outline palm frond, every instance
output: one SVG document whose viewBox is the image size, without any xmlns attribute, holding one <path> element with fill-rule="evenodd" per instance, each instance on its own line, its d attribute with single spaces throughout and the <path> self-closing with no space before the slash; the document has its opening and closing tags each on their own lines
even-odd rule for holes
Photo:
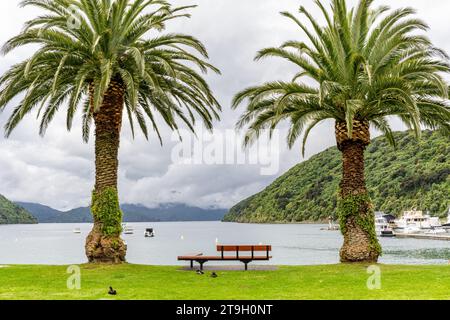
<svg viewBox="0 0 450 320">
<path fill-rule="evenodd" d="M 212 128 L 213 121 L 219 119 L 221 107 L 202 75 L 208 72 L 221 72 L 207 61 L 208 53 L 203 44 L 193 36 L 177 33 L 162 33 L 167 23 L 174 19 L 190 17 L 189 11 L 196 6 L 173 7 L 165 0 L 23 0 L 20 5 L 39 8 L 42 14 L 26 23 L 22 32 L 5 43 L 1 50 L 4 55 L 24 45 L 34 44 L 39 46 L 38 50 L 27 60 L 13 66 L 0 77 L 0 111 L 17 97 L 23 96 L 6 124 L 6 135 L 10 134 L 26 114 L 36 109 L 41 120 L 40 134 L 43 134 L 62 105 L 67 105 L 67 127 L 70 131 L 78 109 L 82 105 L 82 132 L 84 141 L 88 141 L 93 114 L 101 111 L 104 96 L 109 89 L 112 81 L 121 84 L 125 93 L 124 104 L 134 136 L 137 122 L 145 137 L 149 138 L 148 120 L 162 144 L 162 138 L 157 123 L 157 113 L 171 130 L 178 130 L 181 124 L 193 131 L 196 119 L 200 118 L 207 128 Z M 74 26 L 67 22 L 74 20 Z"/>
<path fill-rule="evenodd" d="M 353 136 L 353 123 L 364 121 L 385 134 L 390 143 L 394 144 L 392 131 L 387 120 L 391 116 L 398 117 L 420 137 L 421 130 L 425 127 L 449 132 L 450 125 L 449 104 L 449 87 L 444 75 L 450 73 L 449 56 L 442 50 L 435 47 L 426 35 L 429 26 L 415 15 L 415 10 L 411 8 L 392 10 L 388 6 L 374 7 L 372 0 L 362 0 L 353 8 L 348 8 L 346 0 L 332 0 L 328 10 L 320 0 L 314 0 L 325 21 L 324 25 L 318 24 L 320 20 L 302 6 L 298 12 L 307 19 L 301 19 L 289 12 L 282 12 L 283 16 L 294 22 L 306 36 L 309 43 L 294 40 L 286 41 L 279 47 L 262 49 L 256 56 L 256 60 L 275 56 L 290 62 L 299 70 L 291 82 L 273 81 L 245 89 L 236 94 L 232 102 L 233 109 L 245 103 L 246 109 L 237 124 L 238 128 L 248 128 L 246 143 L 251 143 L 266 130 L 273 130 L 281 121 L 289 119 L 291 124 L 287 139 L 289 147 L 293 147 L 296 140 L 303 136 L 303 151 L 310 132 L 317 124 L 326 119 L 333 119 L 337 122 L 346 123 L 349 139 Z"/>
</svg>

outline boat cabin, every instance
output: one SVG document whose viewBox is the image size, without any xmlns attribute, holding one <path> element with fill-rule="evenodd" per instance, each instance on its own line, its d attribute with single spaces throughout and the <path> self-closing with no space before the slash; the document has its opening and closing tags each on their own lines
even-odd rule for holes
<svg viewBox="0 0 450 320">
<path fill-rule="evenodd" d="M 145 233 L 145 237 L 150 238 L 154 237 L 155 236 L 154 229 L 152 228 L 147 228 Z"/>
</svg>

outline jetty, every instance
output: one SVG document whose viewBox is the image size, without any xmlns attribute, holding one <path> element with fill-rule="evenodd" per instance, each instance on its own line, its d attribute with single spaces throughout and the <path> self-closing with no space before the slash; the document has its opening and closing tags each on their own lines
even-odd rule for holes
<svg viewBox="0 0 450 320">
<path fill-rule="evenodd" d="M 435 240 L 450 241 L 450 235 L 434 234 L 411 234 L 399 233 L 395 233 L 395 236 L 398 238 L 411 238 L 416 239 Z"/>
</svg>

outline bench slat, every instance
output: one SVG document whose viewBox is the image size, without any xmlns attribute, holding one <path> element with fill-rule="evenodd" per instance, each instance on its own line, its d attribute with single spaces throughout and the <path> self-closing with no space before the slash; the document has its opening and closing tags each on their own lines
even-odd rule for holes
<svg viewBox="0 0 450 320">
<path fill-rule="evenodd" d="M 237 252 L 235 251 L 244 252 L 253 252 L 251 251 L 257 252 L 261 252 L 272 251 L 272 246 L 268 245 L 253 245 L 255 246 L 249 245 L 218 245 L 217 247 L 217 251 L 220 252 Z"/>
<path fill-rule="evenodd" d="M 203 256 L 203 253 L 189 253 L 185 255 L 183 256 L 185 257 L 194 257 Z"/>
<path fill-rule="evenodd" d="M 267 257 L 268 256 L 241 256 L 238 258 L 231 256 L 227 257 L 227 256 L 223 257 L 223 258 L 219 256 L 181 256 L 177 258 L 180 261 L 192 261 L 190 260 L 197 261 L 236 261 L 247 260 L 262 261 L 266 261 L 272 258 L 271 256 Z"/>
</svg>

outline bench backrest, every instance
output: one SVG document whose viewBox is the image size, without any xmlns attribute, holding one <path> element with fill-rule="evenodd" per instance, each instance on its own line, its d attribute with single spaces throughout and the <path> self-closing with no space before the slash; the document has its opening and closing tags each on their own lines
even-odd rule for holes
<svg viewBox="0 0 450 320">
<path fill-rule="evenodd" d="M 256 252 L 262 252 L 266 253 L 267 258 L 269 258 L 272 247 L 271 245 L 218 245 L 217 248 L 217 252 L 221 252 L 222 258 L 223 258 L 226 252 L 232 252 L 236 253 L 236 257 L 239 258 L 240 253 L 243 252 L 251 252 L 252 259 L 254 257 Z"/>
</svg>

